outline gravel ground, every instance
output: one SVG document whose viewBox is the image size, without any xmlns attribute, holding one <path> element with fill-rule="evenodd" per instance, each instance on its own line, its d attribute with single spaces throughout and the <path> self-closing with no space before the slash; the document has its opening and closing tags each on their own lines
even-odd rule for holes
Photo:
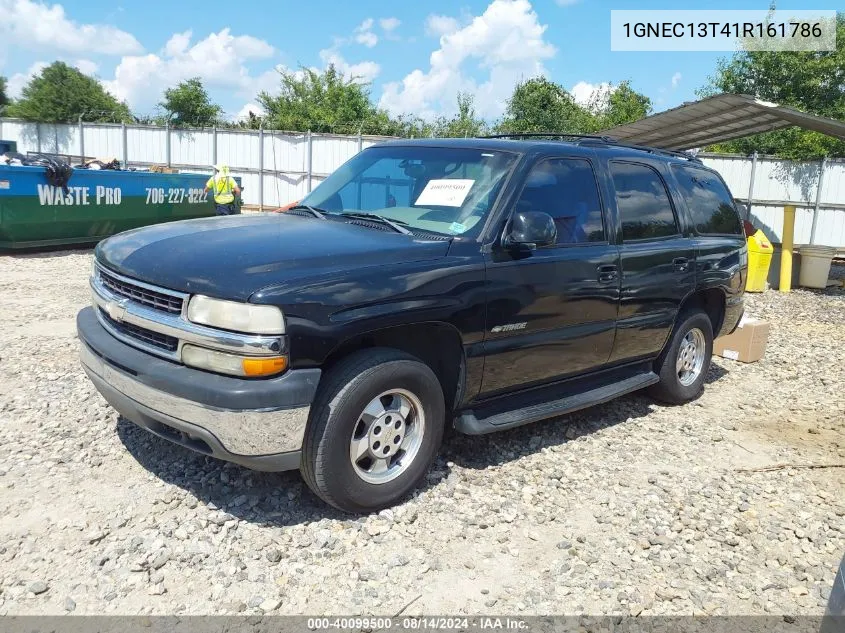
<svg viewBox="0 0 845 633">
<path fill-rule="evenodd" d="M 765 359 L 751 366 L 715 358 L 705 395 L 693 404 L 669 409 L 637 394 L 572 416 L 491 436 L 449 438 L 424 488 L 400 507 L 364 518 L 337 514 L 311 495 L 297 473 L 261 474 L 200 456 L 150 435 L 116 416 L 79 369 L 73 317 L 86 303 L 90 250 L 0 258 L 0 507 L 0 614 L 189 613 L 387 614 L 457 613 L 570 614 L 820 614 L 845 547 L 845 468 L 797 468 L 744 472 L 772 465 L 845 465 L 845 367 L 841 355 L 845 334 L 845 290 L 773 292 L 748 297 L 751 314 L 771 320 L 772 332 Z"/>
</svg>

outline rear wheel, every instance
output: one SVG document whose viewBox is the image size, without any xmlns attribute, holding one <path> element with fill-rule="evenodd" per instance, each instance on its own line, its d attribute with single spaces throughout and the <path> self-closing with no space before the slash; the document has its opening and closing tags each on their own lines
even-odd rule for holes
<svg viewBox="0 0 845 633">
<path fill-rule="evenodd" d="M 434 458 L 442 440 L 445 412 L 444 398 L 438 379 L 429 367 L 410 355 L 392 349 L 371 349 L 358 352 L 339 362 L 328 374 L 317 398 L 305 437 L 301 470 L 305 480 L 314 493 L 333 506 L 351 512 L 369 512 L 397 503 L 421 481 Z"/>
<path fill-rule="evenodd" d="M 686 311 L 680 315 L 665 349 L 655 364 L 655 370 L 661 381 L 649 390 L 656 398 L 671 404 L 682 404 L 696 399 L 701 395 L 712 357 L 713 341 L 712 325 L 706 313 L 698 309 Z"/>
</svg>

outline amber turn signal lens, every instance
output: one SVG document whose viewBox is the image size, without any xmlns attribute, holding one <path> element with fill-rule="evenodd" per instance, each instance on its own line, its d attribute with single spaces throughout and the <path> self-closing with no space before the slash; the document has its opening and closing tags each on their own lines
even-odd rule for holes
<svg viewBox="0 0 845 633">
<path fill-rule="evenodd" d="M 249 358 L 243 359 L 242 363 L 244 375 L 253 377 L 262 376 L 267 376 L 283 372 L 287 367 L 287 357 L 273 357 L 271 358 Z"/>
</svg>

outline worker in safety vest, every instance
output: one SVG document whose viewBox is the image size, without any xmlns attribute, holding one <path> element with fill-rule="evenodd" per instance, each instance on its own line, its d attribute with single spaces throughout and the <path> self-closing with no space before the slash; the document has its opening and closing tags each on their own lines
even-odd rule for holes
<svg viewBox="0 0 845 633">
<path fill-rule="evenodd" d="M 239 207 L 235 203 L 235 197 L 240 195 L 241 191 L 235 180 L 230 175 L 229 167 L 222 164 L 214 165 L 214 175 L 207 182 L 204 191 L 207 192 L 211 190 L 213 193 L 217 215 L 231 215 L 240 213 Z"/>
</svg>

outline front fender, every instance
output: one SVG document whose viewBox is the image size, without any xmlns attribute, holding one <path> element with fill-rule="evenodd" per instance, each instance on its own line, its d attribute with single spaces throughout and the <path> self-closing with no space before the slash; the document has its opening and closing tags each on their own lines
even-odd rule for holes
<svg viewBox="0 0 845 633">
<path fill-rule="evenodd" d="M 285 312 L 292 367 L 319 367 L 330 353 L 346 341 L 370 332 L 410 324 L 435 322 L 447 324 L 458 332 L 463 347 L 483 341 L 485 322 L 485 294 L 483 261 L 479 258 L 449 256 L 436 261 L 424 261 L 379 268 L 372 267 L 306 280 L 299 284 L 265 289 L 254 294 L 250 301 L 278 306 Z"/>
</svg>

